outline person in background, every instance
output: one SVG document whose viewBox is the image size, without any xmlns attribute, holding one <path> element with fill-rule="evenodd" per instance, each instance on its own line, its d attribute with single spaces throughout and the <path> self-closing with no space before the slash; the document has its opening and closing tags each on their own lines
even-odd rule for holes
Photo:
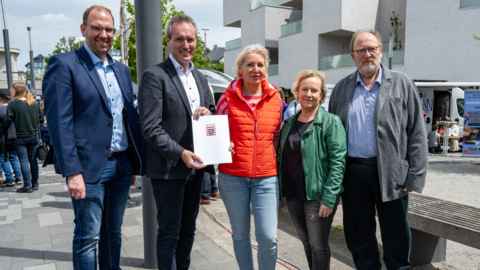
<svg viewBox="0 0 480 270">
<path fill-rule="evenodd" d="M 283 108 L 283 102 L 278 94 L 276 87 L 266 81 L 269 59 L 268 50 L 259 44 L 254 44 L 245 47 L 237 58 L 235 65 L 236 79 L 232 81 L 227 89 L 220 97 L 217 108 L 217 115 L 228 115 L 232 156 L 232 163 L 226 164 L 219 164 L 219 189 L 232 226 L 232 235 L 234 250 L 238 265 L 241 270 L 254 270 L 250 233 L 250 213 L 252 208 L 255 221 L 255 231 L 258 244 L 258 268 L 264 270 L 270 270 L 275 269 L 277 254 L 277 225 L 279 198 L 276 157 L 282 121 L 281 112 Z"/>
<path fill-rule="evenodd" d="M 428 134 L 428 151 L 434 154 L 436 150 L 437 151 L 438 151 L 442 149 L 440 143 L 440 135 L 438 132 L 439 128 L 438 125 L 434 125 L 433 124 L 432 129 Z"/>
<path fill-rule="evenodd" d="M 6 180 L 0 184 L 2 186 L 12 187 L 15 185 L 22 185 L 22 180 L 20 166 L 17 157 L 17 155 L 12 144 L 2 143 L 1 146 L 6 148 L 4 149 L 0 149 L 0 163 L 5 175 Z M 9 99 L 10 101 L 10 93 L 6 90 L 0 90 L 0 126 L 3 122 L 3 118 L 5 117 Z M 6 152 L 7 158 L 4 155 Z M 4 160 L 7 159 L 7 161 Z"/>
<path fill-rule="evenodd" d="M 287 105 L 284 93 L 284 89 L 281 87 L 279 87 L 278 90 L 277 90 L 280 97 L 283 103 L 282 115 L 282 117 L 284 113 L 288 107 L 288 103 Z"/>
<path fill-rule="evenodd" d="M 203 189 L 200 204 L 207 205 L 209 205 L 211 201 L 210 198 L 213 197 L 218 197 L 219 193 L 216 178 L 216 174 L 212 174 L 207 172 L 204 173 L 203 184 Z"/>
<path fill-rule="evenodd" d="M 345 165 L 345 156 L 347 151 L 345 131 L 339 117 L 324 111 L 321 106 L 326 96 L 325 76 L 321 72 L 305 70 L 301 72 L 292 88 L 292 92 L 303 108 L 293 116 L 285 120 L 281 133 L 280 146 L 279 186 L 281 196 L 286 197 L 287 204 L 290 217 L 304 248 L 310 270 L 330 270 L 330 261 L 331 255 L 328 240 L 331 227 L 343 188 L 342 184 Z"/>
<path fill-rule="evenodd" d="M 38 162 L 36 156 L 36 152 L 39 141 L 39 125 L 45 121 L 44 115 L 34 97 L 28 90 L 27 86 L 23 83 L 13 83 L 11 90 L 11 94 L 14 98 L 8 105 L 6 114 L 3 121 L 4 130 L 8 128 L 12 122 L 15 124 L 17 138 L 14 142 L 15 150 L 18 156 L 19 162 L 24 184 L 22 188 L 18 189 L 16 193 L 30 193 L 34 190 L 38 190 L 38 183 L 39 173 Z"/>
<path fill-rule="evenodd" d="M 301 106 L 299 102 L 295 99 L 296 100 L 291 101 L 284 113 L 283 115 L 283 119 L 285 120 L 287 119 L 301 110 Z"/>
</svg>

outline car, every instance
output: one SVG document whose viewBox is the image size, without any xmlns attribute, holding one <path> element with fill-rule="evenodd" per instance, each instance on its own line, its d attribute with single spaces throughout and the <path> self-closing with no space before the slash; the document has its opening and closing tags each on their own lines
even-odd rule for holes
<svg viewBox="0 0 480 270">
<path fill-rule="evenodd" d="M 230 76 L 221 72 L 215 70 L 203 68 L 198 68 L 197 70 L 201 72 L 202 74 L 206 76 L 207 80 L 213 91 L 214 96 L 215 100 L 215 104 L 217 104 L 221 96 L 225 91 L 228 88 L 229 84 L 235 79 Z"/>
</svg>

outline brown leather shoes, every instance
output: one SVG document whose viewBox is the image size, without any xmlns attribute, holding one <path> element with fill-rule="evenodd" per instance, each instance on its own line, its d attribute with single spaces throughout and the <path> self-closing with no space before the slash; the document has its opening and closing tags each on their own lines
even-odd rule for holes
<svg viewBox="0 0 480 270">
<path fill-rule="evenodd" d="M 210 205 L 211 200 L 210 202 L 210 200 L 206 200 L 200 199 L 200 204 L 203 205 Z"/>
<path fill-rule="evenodd" d="M 218 197 L 219 196 L 219 192 L 214 192 L 216 193 L 211 193 L 211 197 Z"/>
</svg>

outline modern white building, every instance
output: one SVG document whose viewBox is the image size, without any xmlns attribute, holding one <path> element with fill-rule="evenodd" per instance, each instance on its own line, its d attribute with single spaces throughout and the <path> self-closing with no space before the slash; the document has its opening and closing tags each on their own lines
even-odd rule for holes
<svg viewBox="0 0 480 270">
<path fill-rule="evenodd" d="M 268 80 L 275 85 L 289 89 L 302 69 L 322 70 L 326 75 L 326 83 L 334 84 L 357 69 L 351 58 L 349 44 L 352 35 L 356 30 L 364 28 L 373 28 L 380 32 L 383 38 L 383 63 L 388 66 L 388 44 L 390 32 L 394 31 L 390 20 L 393 10 L 402 23 L 397 30 L 397 39 L 403 47 L 393 51 L 393 69 L 405 73 L 414 80 L 439 80 L 471 82 L 480 80 L 480 41 L 475 40 L 472 35 L 480 36 L 480 0 L 441 0 L 429 1 L 407 0 L 239 0 L 223 0 L 224 12 L 224 27 L 241 27 L 241 37 L 225 43 L 225 73 L 231 76 L 235 76 L 233 67 L 237 56 L 243 48 L 250 44 L 260 43 L 269 49 L 271 57 Z"/>
<path fill-rule="evenodd" d="M 0 90 L 8 90 L 7 75 L 5 48 L 4 47 L 0 47 Z M 20 50 L 15 48 L 10 48 L 10 57 L 11 67 L 13 72 L 12 74 L 12 78 L 13 82 L 15 82 L 19 81 L 17 62 L 17 58 L 20 54 Z"/>
</svg>

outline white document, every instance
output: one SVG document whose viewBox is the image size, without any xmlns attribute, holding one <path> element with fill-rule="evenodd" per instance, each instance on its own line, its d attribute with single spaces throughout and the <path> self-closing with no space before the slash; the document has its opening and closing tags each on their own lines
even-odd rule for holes
<svg viewBox="0 0 480 270">
<path fill-rule="evenodd" d="M 194 147 L 194 153 L 202 159 L 204 165 L 208 165 L 226 163 L 232 163 L 232 155 L 229 149 L 230 143 L 230 139 L 228 117 L 227 115 L 213 115 L 209 116 L 202 116 L 197 120 L 192 119 L 192 124 Z"/>
</svg>

